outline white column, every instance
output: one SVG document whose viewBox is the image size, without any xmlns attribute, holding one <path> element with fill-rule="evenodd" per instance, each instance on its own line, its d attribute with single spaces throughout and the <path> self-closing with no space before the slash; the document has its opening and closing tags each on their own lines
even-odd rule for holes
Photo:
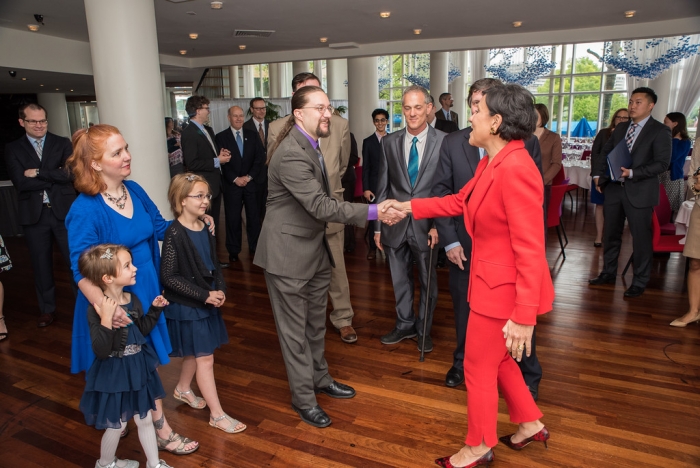
<svg viewBox="0 0 700 468">
<path fill-rule="evenodd" d="M 280 64 L 281 86 L 281 97 L 291 97 L 292 93 L 292 89 L 291 82 L 294 76 L 293 70 L 293 66 L 291 62 L 285 62 Z"/>
<path fill-rule="evenodd" d="M 469 58 L 471 70 L 471 75 L 472 73 L 470 84 L 478 80 L 486 77 L 486 71 L 484 67 L 488 65 L 489 59 L 488 57 L 489 51 L 486 49 L 482 50 L 469 51 Z"/>
<path fill-rule="evenodd" d="M 455 64 L 459 69 L 462 75 L 458 77 L 451 83 L 452 91 L 451 89 L 452 97 L 454 102 L 453 111 L 457 113 L 459 117 L 460 127 L 464 128 L 468 126 L 468 118 L 466 100 L 468 92 L 466 88 L 467 82 L 468 60 L 467 60 L 467 51 L 461 51 L 457 52 L 453 52 L 455 59 Z M 439 106 L 441 104 L 437 103 L 435 104 Z M 436 99 L 440 96 L 435 96 Z"/>
<path fill-rule="evenodd" d="M 169 94 L 170 110 L 170 115 L 173 119 L 178 120 L 177 103 L 176 96 L 174 92 L 170 90 Z"/>
<path fill-rule="evenodd" d="M 282 75 L 281 71 L 283 64 L 277 63 L 272 63 L 268 64 L 269 76 L 270 98 L 279 98 L 283 97 L 282 92 Z"/>
<path fill-rule="evenodd" d="M 84 0 L 93 68 L 96 93 L 101 121 L 118 127 L 129 145 L 133 157 L 131 178 L 140 183 L 165 217 L 169 217 L 169 204 L 167 200 L 167 192 L 170 180 L 164 126 L 163 81 L 160 74 L 154 3 L 141 0 L 121 0 L 117 2 L 106 2 L 102 0 Z M 115 40 L 114 31 L 129 31 Z M 136 109 L 139 115 L 135 119 Z"/>
<path fill-rule="evenodd" d="M 240 97 L 239 69 L 239 66 L 229 66 L 229 77 L 230 95 L 231 99 L 236 99 Z"/>
<path fill-rule="evenodd" d="M 362 155 L 362 141 L 375 130 L 370 114 L 379 106 L 378 75 L 377 57 L 363 57 L 361 58 L 351 58 L 347 60 L 348 80 L 348 112 L 351 117 L 349 121 L 350 132 L 353 133 L 358 144 L 358 152 Z"/>
<path fill-rule="evenodd" d="M 255 84 L 254 79 L 254 65 L 244 65 L 243 68 L 243 85 L 244 95 L 239 97 L 251 98 L 256 96 Z"/>
<path fill-rule="evenodd" d="M 326 64 L 328 96 L 332 100 L 348 100 L 348 89 L 345 83 L 348 78 L 348 68 L 347 59 L 336 59 L 332 60 L 327 60 Z"/>
<path fill-rule="evenodd" d="M 434 52 L 430 54 L 430 91 L 434 98 L 437 100 L 440 94 L 447 92 L 448 88 L 449 52 Z"/>
<path fill-rule="evenodd" d="M 313 72 L 319 79 L 321 83 L 321 84 L 323 88 L 323 73 L 322 60 L 314 60 L 313 63 Z"/>
<path fill-rule="evenodd" d="M 292 63 L 293 73 L 295 77 L 297 74 L 310 71 L 309 68 L 308 61 L 296 61 Z"/>
<path fill-rule="evenodd" d="M 648 87 L 654 90 L 657 95 L 657 101 L 652 112 L 654 118 L 662 122 L 664 118 L 669 111 L 670 94 L 671 92 L 672 74 L 668 69 L 654 80 L 649 80 Z"/>
<path fill-rule="evenodd" d="M 71 133 L 67 105 L 64 93 L 37 93 L 37 99 L 39 104 L 46 109 L 47 118 L 49 121 L 48 129 L 53 133 L 60 136 L 71 138 Z"/>
<path fill-rule="evenodd" d="M 164 116 L 167 117 L 171 116 L 170 103 L 169 97 L 166 84 L 165 77 L 165 72 L 160 72 L 162 87 L 162 100 L 163 104 Z"/>
</svg>

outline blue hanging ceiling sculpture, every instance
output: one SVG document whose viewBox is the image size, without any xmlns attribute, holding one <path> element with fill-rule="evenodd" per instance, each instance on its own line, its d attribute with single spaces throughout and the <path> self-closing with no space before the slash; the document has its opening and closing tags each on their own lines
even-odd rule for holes
<svg viewBox="0 0 700 468">
<path fill-rule="evenodd" d="M 666 38 L 656 38 L 645 41 L 606 42 L 603 57 L 598 57 L 600 61 L 632 77 L 648 79 L 654 79 L 673 65 L 684 59 L 700 53 L 700 42 L 696 36 L 693 42 L 691 36 L 679 36 Z"/>
<path fill-rule="evenodd" d="M 513 64 L 516 55 L 522 52 L 523 48 L 491 49 L 489 56 L 491 64 L 500 56 L 501 58 L 499 62 L 492 65 L 484 66 L 485 70 L 490 73 L 495 77 L 506 83 L 515 83 L 524 86 L 528 86 L 534 83 L 541 77 L 549 74 L 556 66 L 556 62 L 551 61 L 552 47 L 525 47 L 525 58 L 524 62 Z"/>
<path fill-rule="evenodd" d="M 430 61 L 429 54 L 413 54 L 411 58 L 414 60 L 415 65 L 415 69 L 414 73 L 403 75 L 403 78 L 415 85 L 421 86 L 427 89 L 430 89 Z M 462 75 L 461 70 L 450 61 L 448 71 L 448 84 L 450 83 Z"/>
</svg>

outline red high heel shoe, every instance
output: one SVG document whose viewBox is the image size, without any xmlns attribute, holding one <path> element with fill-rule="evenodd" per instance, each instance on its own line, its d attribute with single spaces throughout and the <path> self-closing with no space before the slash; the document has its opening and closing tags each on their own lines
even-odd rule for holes
<svg viewBox="0 0 700 468">
<path fill-rule="evenodd" d="M 479 466 L 484 465 L 488 467 L 489 463 L 494 460 L 493 450 L 489 450 L 489 451 L 475 461 L 463 467 L 456 467 L 451 464 L 450 460 L 451 456 L 440 458 L 435 460 L 436 464 L 444 468 L 471 468 Z"/>
<path fill-rule="evenodd" d="M 516 434 L 512 434 L 499 438 L 499 440 L 510 448 L 517 451 L 521 450 L 533 441 L 542 442 L 547 450 L 547 441 L 550 437 L 549 431 L 544 426 L 539 432 L 530 437 L 525 439 L 518 443 L 514 443 L 511 441 L 511 437 Z"/>
</svg>

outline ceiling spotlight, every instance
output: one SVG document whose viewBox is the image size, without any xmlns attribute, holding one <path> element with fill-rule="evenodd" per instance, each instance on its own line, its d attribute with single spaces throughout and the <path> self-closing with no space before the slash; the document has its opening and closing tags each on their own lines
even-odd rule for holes
<svg viewBox="0 0 700 468">
<path fill-rule="evenodd" d="M 72 92 L 75 90 L 71 89 L 69 90 Z"/>
<path fill-rule="evenodd" d="M 38 86 L 42 87 L 45 85 L 41 84 Z"/>
<path fill-rule="evenodd" d="M 56 92 L 57 91 L 61 90 L 59 88 L 55 88 Z"/>
<path fill-rule="evenodd" d="M 190 33 L 189 36 L 190 39 L 195 40 L 198 38 L 198 34 L 196 33 Z"/>
<path fill-rule="evenodd" d="M 240 50 L 244 50 L 246 49 L 246 45 L 240 45 L 238 46 Z"/>
<path fill-rule="evenodd" d="M 631 18 L 635 16 L 636 12 L 635 10 L 624 11 L 624 16 L 627 18 Z"/>
<path fill-rule="evenodd" d="M 39 25 L 35 24 L 28 24 L 27 26 L 30 31 L 35 32 L 39 31 L 40 27 Z"/>
<path fill-rule="evenodd" d="M 414 29 L 413 31 L 414 35 L 420 35 L 422 33 L 422 29 Z"/>
<path fill-rule="evenodd" d="M 221 9 L 223 6 L 223 2 L 219 1 L 212 1 L 211 4 L 211 8 L 214 9 Z"/>
<path fill-rule="evenodd" d="M 39 14 L 34 14 L 34 17 L 37 22 L 42 25 L 44 25 L 44 19 L 43 15 Z"/>
<path fill-rule="evenodd" d="M 390 12 L 380 12 L 380 17 L 383 18 L 389 18 L 391 14 Z"/>
<path fill-rule="evenodd" d="M 326 43 L 328 39 L 327 37 L 321 37 L 320 40 L 321 43 Z"/>
<path fill-rule="evenodd" d="M 188 50 L 181 50 L 178 52 L 182 55 L 186 55 L 187 51 Z"/>
<path fill-rule="evenodd" d="M 512 23 L 513 27 L 518 28 L 522 26 L 522 22 L 520 21 L 515 21 Z"/>
<path fill-rule="evenodd" d="M 26 81 L 27 79 L 28 78 L 24 77 L 20 79 L 23 81 Z"/>
</svg>

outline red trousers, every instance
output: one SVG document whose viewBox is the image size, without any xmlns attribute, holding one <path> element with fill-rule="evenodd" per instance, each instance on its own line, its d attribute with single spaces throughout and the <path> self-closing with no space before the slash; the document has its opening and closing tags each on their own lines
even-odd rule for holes
<svg viewBox="0 0 700 468">
<path fill-rule="evenodd" d="M 502 330 L 508 320 L 488 317 L 471 310 L 467 328 L 464 364 L 467 400 L 468 431 L 465 443 L 471 446 L 478 446 L 483 442 L 491 448 L 498 444 L 497 431 L 498 403 L 500 390 L 507 404 L 511 422 L 516 423 L 531 422 L 541 418 L 542 414 L 535 403 L 525 383 L 518 365 L 507 351 Z"/>
</svg>

